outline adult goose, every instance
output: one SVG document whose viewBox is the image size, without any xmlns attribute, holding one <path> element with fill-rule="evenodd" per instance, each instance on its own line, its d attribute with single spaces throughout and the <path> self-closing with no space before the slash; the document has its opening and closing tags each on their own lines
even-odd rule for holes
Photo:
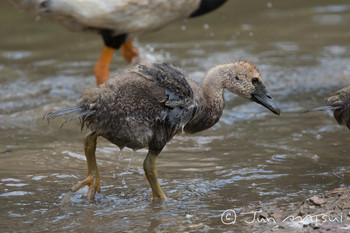
<svg viewBox="0 0 350 233">
<path fill-rule="evenodd" d="M 194 17 L 205 14 L 221 6 L 227 0 L 13 0 L 21 7 L 27 10 L 31 10 L 40 16 L 56 20 L 63 24 L 66 27 L 73 30 L 90 31 L 96 32 L 102 36 L 104 43 L 104 47 L 94 70 L 96 78 L 97 85 L 104 83 L 109 77 L 109 67 L 114 50 L 121 49 L 122 54 L 127 61 L 131 62 L 134 57 L 139 55 L 137 49 L 133 46 L 131 38 L 136 35 L 151 32 L 162 28 L 174 22 L 182 19 Z"/>
</svg>

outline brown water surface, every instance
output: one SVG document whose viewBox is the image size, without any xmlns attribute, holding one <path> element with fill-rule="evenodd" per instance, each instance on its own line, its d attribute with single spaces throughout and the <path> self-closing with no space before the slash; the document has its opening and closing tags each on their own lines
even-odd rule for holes
<svg viewBox="0 0 350 233">
<path fill-rule="evenodd" d="M 137 151 L 129 172 L 124 172 L 132 155 L 132 150 L 124 150 L 123 159 L 118 163 L 119 149 L 102 138 L 98 142 L 97 159 L 102 178 L 102 193 L 97 195 L 95 204 L 86 202 L 86 188 L 73 195 L 66 204 L 60 203 L 71 186 L 85 178 L 86 164 L 83 152 L 83 138 L 86 131 L 81 132 L 77 121 L 58 129 L 63 121 L 55 120 L 49 124 L 41 117 L 51 110 L 74 105 L 84 89 L 95 86 L 93 68 L 102 47 L 102 40 L 98 35 L 70 32 L 54 22 L 43 20 L 38 21 L 29 13 L 21 13 L 5 0 L 0 3 L 0 196 L 0 231 L 131 231 L 135 232 L 154 231 L 209 231 L 238 230 L 244 228 L 244 224 L 223 225 L 221 215 L 226 209 L 235 209 L 239 214 L 240 208 L 262 202 L 290 208 L 311 195 L 338 187 L 349 186 L 350 150 L 350 131 L 344 127 L 338 126 L 330 113 L 300 114 L 302 110 L 323 105 L 325 96 L 350 83 L 350 3 L 346 0 L 303 1 L 230 0 L 225 6 L 206 16 L 176 23 L 162 30 L 139 38 L 140 44 L 148 57 L 160 61 L 167 60 L 181 67 L 199 83 L 210 66 L 245 58 L 254 63 L 262 73 L 265 84 L 283 112 L 279 118 L 262 107 L 227 93 L 225 111 L 219 123 L 207 131 L 190 136 L 182 135 L 175 137 L 166 147 L 157 161 L 160 182 L 168 198 L 165 203 L 152 203 L 152 193 L 141 169 L 146 150 Z M 117 51 L 111 69 L 114 74 L 120 72 L 128 66 Z"/>
</svg>

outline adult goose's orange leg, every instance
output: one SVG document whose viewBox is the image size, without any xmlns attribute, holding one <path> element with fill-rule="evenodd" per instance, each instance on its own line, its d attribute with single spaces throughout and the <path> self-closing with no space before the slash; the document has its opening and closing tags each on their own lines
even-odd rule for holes
<svg viewBox="0 0 350 233">
<path fill-rule="evenodd" d="M 89 200 L 93 200 L 96 192 L 100 192 L 100 178 L 96 162 L 95 152 L 96 150 L 97 137 L 96 132 L 91 132 L 86 135 L 84 142 L 84 150 L 87 162 L 87 177 L 82 181 L 72 187 L 71 192 L 75 192 L 86 185 L 90 186 L 89 187 L 87 198 Z"/>
<path fill-rule="evenodd" d="M 105 46 L 104 47 L 101 54 L 99 59 L 95 66 L 94 71 L 96 78 L 97 85 L 103 84 L 104 83 L 108 80 L 109 76 L 109 67 L 114 51 L 113 47 Z M 123 56 L 127 62 L 131 63 L 133 57 L 138 56 L 139 56 L 139 53 L 132 43 L 132 40 L 126 40 L 128 41 L 124 42 L 120 48 Z"/>
<path fill-rule="evenodd" d="M 128 61 L 130 64 L 134 56 L 139 56 L 139 52 L 138 51 L 134 46 L 132 42 L 133 41 L 129 39 L 122 44 L 121 49 L 122 54 L 126 61 Z"/>
<path fill-rule="evenodd" d="M 101 54 L 99 59 L 95 66 L 94 71 L 96 78 L 97 85 L 99 85 L 105 83 L 109 77 L 109 67 L 114 51 L 114 49 L 110 47 L 106 46 L 104 46 L 104 47 Z"/>
</svg>

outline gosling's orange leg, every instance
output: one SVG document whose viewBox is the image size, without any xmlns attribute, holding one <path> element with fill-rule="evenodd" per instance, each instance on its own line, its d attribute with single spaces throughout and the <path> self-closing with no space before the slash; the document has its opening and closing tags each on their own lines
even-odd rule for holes
<svg viewBox="0 0 350 233">
<path fill-rule="evenodd" d="M 114 51 L 114 49 L 110 47 L 106 46 L 104 46 L 104 47 L 101 54 L 99 59 L 95 66 L 94 71 L 96 78 L 97 85 L 99 85 L 105 83 L 109 77 L 109 67 Z"/>
<path fill-rule="evenodd" d="M 144 161 L 143 165 L 146 176 L 147 179 L 152 189 L 153 197 L 153 199 L 164 198 L 166 197 L 164 193 L 160 187 L 159 183 L 158 183 L 156 166 L 155 163 L 158 153 L 157 153 L 150 151 L 149 151 L 145 160 Z"/>
<path fill-rule="evenodd" d="M 84 150 L 87 162 L 87 177 L 82 181 L 72 187 L 71 192 L 75 192 L 86 185 L 90 186 L 89 187 L 87 198 L 89 200 L 93 200 L 96 192 L 100 192 L 100 178 L 96 162 L 95 153 L 96 149 L 97 137 L 96 132 L 90 132 L 85 136 L 84 145 Z"/>
<path fill-rule="evenodd" d="M 128 61 L 130 64 L 133 58 L 134 57 L 139 56 L 139 52 L 138 51 L 134 46 L 132 43 L 132 40 L 126 40 L 121 47 L 121 50 L 122 54 L 126 61 Z"/>
</svg>

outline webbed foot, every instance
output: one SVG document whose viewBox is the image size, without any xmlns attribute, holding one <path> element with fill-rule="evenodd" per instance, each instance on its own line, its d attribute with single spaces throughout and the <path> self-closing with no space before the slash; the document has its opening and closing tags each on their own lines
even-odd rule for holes
<svg viewBox="0 0 350 233">
<path fill-rule="evenodd" d="M 93 200 L 96 192 L 100 192 L 101 188 L 100 187 L 100 178 L 97 178 L 92 175 L 88 175 L 84 180 L 78 183 L 71 188 L 71 191 L 74 192 L 78 191 L 81 188 L 87 185 L 89 186 L 89 189 L 87 194 L 87 198 L 89 201 Z"/>
</svg>

